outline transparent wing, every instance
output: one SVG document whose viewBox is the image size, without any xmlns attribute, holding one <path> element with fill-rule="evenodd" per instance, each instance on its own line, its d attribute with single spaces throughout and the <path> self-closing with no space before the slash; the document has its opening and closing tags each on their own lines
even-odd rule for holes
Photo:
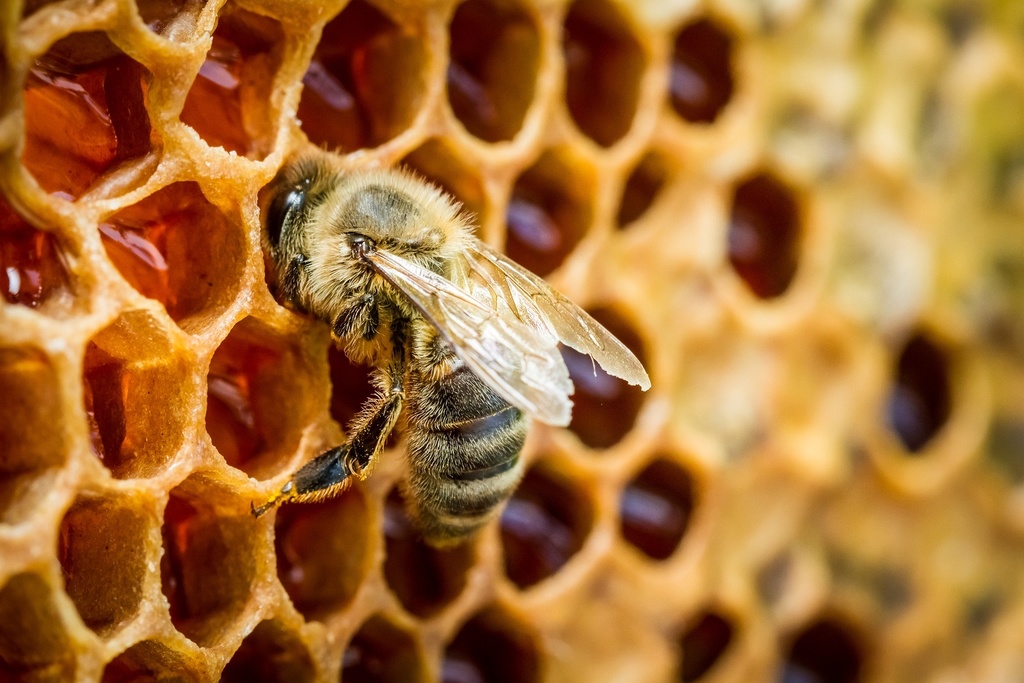
<svg viewBox="0 0 1024 683">
<path fill-rule="evenodd" d="M 461 268 L 467 271 L 466 279 L 471 283 L 469 289 L 477 297 L 474 287 L 491 291 L 496 299 L 504 299 L 503 305 L 525 325 L 537 330 L 538 334 L 549 334 L 573 349 L 591 356 L 607 373 L 647 390 L 651 387 L 648 374 L 634 354 L 607 330 L 588 314 L 537 276 L 478 240 L 473 240 Z"/>
<path fill-rule="evenodd" d="M 558 426 L 568 425 L 571 415 L 573 386 L 552 334 L 543 332 L 504 313 L 508 307 L 501 304 L 491 307 L 443 277 L 410 261 L 378 249 L 365 254 L 376 270 L 403 293 L 425 318 L 435 326 L 469 368 L 511 404 L 540 420 Z"/>
</svg>

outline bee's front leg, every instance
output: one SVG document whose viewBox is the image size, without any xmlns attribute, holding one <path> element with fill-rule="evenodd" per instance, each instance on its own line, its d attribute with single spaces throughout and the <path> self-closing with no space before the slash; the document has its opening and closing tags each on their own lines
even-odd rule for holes
<svg viewBox="0 0 1024 683">
<path fill-rule="evenodd" d="M 363 479 L 372 468 L 372 463 L 382 450 L 401 412 L 405 397 L 403 383 L 404 363 L 393 363 L 388 369 L 375 371 L 377 382 L 383 389 L 369 400 L 350 428 L 350 437 L 346 443 L 323 453 L 296 471 L 288 482 L 264 504 L 259 506 L 251 505 L 253 516 L 259 517 L 280 504 L 289 501 L 307 502 L 320 500 L 338 493 L 347 483 L 351 475 Z"/>
<path fill-rule="evenodd" d="M 356 334 L 366 340 L 371 340 L 376 336 L 380 321 L 379 311 L 375 297 L 372 293 L 366 292 L 357 301 L 340 312 L 333 323 L 333 333 L 338 339 L 345 340 Z"/>
</svg>

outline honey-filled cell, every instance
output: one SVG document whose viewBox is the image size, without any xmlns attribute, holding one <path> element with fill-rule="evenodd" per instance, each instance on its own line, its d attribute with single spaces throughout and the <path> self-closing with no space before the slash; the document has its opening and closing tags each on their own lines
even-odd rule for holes
<svg viewBox="0 0 1024 683">
<path fill-rule="evenodd" d="M 292 454 L 300 439 L 301 427 L 309 419 L 310 403 L 303 398 L 311 393 L 312 380 L 310 368 L 294 343 L 255 319 L 248 318 L 236 325 L 214 353 L 207 378 L 207 399 L 206 428 L 214 445 L 229 465 L 261 479 L 278 473 L 279 462 Z"/>
<path fill-rule="evenodd" d="M 817 681 L 821 683 L 854 683 L 863 679 L 861 675 L 865 655 L 863 647 L 845 624 L 833 618 L 823 618 L 803 628 L 796 636 L 784 656 L 779 678 L 783 681 Z"/>
<path fill-rule="evenodd" d="M 275 520 L 275 542 L 278 577 L 296 608 L 309 620 L 323 619 L 348 605 L 356 595 L 370 568 L 371 552 L 371 518 L 363 490 L 357 486 L 351 486 L 343 493 L 319 502 L 281 506 Z"/>
<path fill-rule="evenodd" d="M 208 201 L 194 182 L 179 182 L 163 188 L 134 204 L 111 215 L 99 225 L 101 240 L 109 257 L 123 277 L 140 293 L 163 304 L 170 316 L 188 332 L 200 332 L 233 298 L 242 278 L 244 263 L 244 237 L 241 227 L 233 224 L 221 211 Z"/>
<path fill-rule="evenodd" d="M 17 523 L 29 519 L 47 493 L 53 490 L 57 474 L 68 458 L 67 426 L 62 412 L 53 409 L 62 402 L 58 373 L 50 361 L 38 350 L 23 348 L 0 349 L 0 395 L 15 397 L 0 413 L 0 525 Z"/>
<path fill-rule="evenodd" d="M 440 140 L 433 139 L 426 142 L 408 155 L 401 161 L 404 165 L 449 194 L 462 204 L 463 210 L 471 220 L 473 226 L 479 225 L 484 219 L 485 198 L 479 170 L 461 159 L 451 146 Z"/>
<path fill-rule="evenodd" d="M 910 454 L 920 452 L 948 420 L 952 407 L 949 360 L 943 348 L 923 333 L 917 333 L 905 344 L 898 357 L 886 406 L 886 422 Z"/>
<path fill-rule="evenodd" d="M 732 70 L 733 38 L 721 27 L 708 19 L 700 19 L 683 27 L 676 35 L 671 59 L 670 76 L 670 102 L 675 112 L 686 121 L 706 124 L 714 122 L 732 98 L 735 86 Z"/>
<path fill-rule="evenodd" d="M 450 24 L 450 57 L 447 73 L 447 90 L 449 102 L 456 116 L 471 134 L 488 142 L 511 140 L 519 130 L 533 98 L 540 54 L 540 38 L 534 20 L 525 9 L 514 4 L 492 0 L 468 0 L 458 6 Z"/>
<path fill-rule="evenodd" d="M 445 650 L 441 678 L 444 683 L 530 683 L 541 680 L 542 668 L 538 645 L 529 625 L 500 606 L 489 606 L 480 611 L 465 623 Z"/>
<path fill-rule="evenodd" d="M 407 611 L 421 618 L 430 617 L 441 611 L 461 593 L 466 584 L 468 573 L 475 559 L 472 544 L 463 544 L 445 548 L 434 548 L 425 543 L 407 515 L 405 502 L 396 488 L 386 499 L 384 529 L 386 548 L 384 571 L 388 584 Z M 408 567 L 417 567 L 416 572 L 409 572 Z"/>
<path fill-rule="evenodd" d="M 801 211 L 794 191 L 774 176 L 765 172 L 759 172 L 743 180 L 734 188 L 727 240 L 728 258 L 734 270 L 756 297 L 770 299 L 783 295 L 796 275 L 803 229 Z"/>
<path fill-rule="evenodd" d="M 102 175 L 120 163 L 144 156 L 151 148 L 151 127 L 147 112 L 150 74 L 143 66 L 126 55 L 102 32 L 75 33 L 60 40 L 34 62 L 25 83 L 25 141 L 22 162 L 44 190 L 72 199 L 81 195 Z"/>
<path fill-rule="evenodd" d="M 507 232 L 505 251 L 511 258 L 538 275 L 545 276 L 560 266 L 584 236 L 592 220 L 591 200 L 595 184 L 593 174 L 571 162 L 565 154 L 549 150 L 516 180 L 506 211 Z"/>
<path fill-rule="evenodd" d="M 195 383 L 189 381 L 189 371 L 185 362 L 164 351 L 172 344 L 146 313 L 127 313 L 92 338 L 86 347 L 83 377 L 84 406 L 91 433 L 90 445 L 93 453 L 116 479 L 152 477 L 160 473 L 181 446 L 187 413 L 179 407 L 194 396 Z"/>
<path fill-rule="evenodd" d="M 588 448 L 603 449 L 613 446 L 631 431 L 643 404 L 643 390 L 607 373 L 588 356 L 565 346 L 561 351 L 575 389 L 572 399 L 574 403 L 572 417 L 569 428 Z M 647 365 L 643 342 L 630 324 L 612 308 L 595 308 L 587 312 L 635 354 L 642 364 Z"/>
<path fill-rule="evenodd" d="M 640 84 L 646 64 L 646 56 L 627 19 L 616 5 L 608 0 L 577 0 L 570 7 L 564 23 L 563 45 L 566 73 L 566 103 L 573 120 L 583 133 L 603 147 L 611 146 L 627 134 L 632 124 L 639 98 Z"/>
<path fill-rule="evenodd" d="M 714 611 L 709 611 L 694 617 L 679 640 L 681 659 L 680 680 L 687 683 L 700 680 L 711 671 L 726 654 L 733 639 L 734 628 L 729 619 Z"/>
<path fill-rule="evenodd" d="M 76 669 L 75 652 L 55 601 L 53 591 L 41 577 L 33 573 L 21 573 L 10 578 L 0 589 L 0 681 L 75 681 Z"/>
<path fill-rule="evenodd" d="M 523 590 L 555 575 L 583 546 L 593 526 L 593 511 L 591 502 L 579 484 L 537 465 L 529 470 L 505 507 L 500 522 L 505 571 L 509 579 Z"/>
<path fill-rule="evenodd" d="M 616 217 L 616 227 L 623 228 L 642 218 L 655 202 L 667 181 L 669 173 L 668 162 L 663 155 L 649 151 L 635 166 L 628 177 L 623 188 Z"/>
<path fill-rule="evenodd" d="M 323 147 L 347 151 L 376 146 L 396 136 L 410 125 L 418 110 L 425 90 L 423 69 L 426 56 L 422 38 L 412 29 L 399 25 L 375 6 L 364 0 L 354 0 L 336 17 L 327 24 L 303 80 L 304 88 L 297 115 L 304 131 L 312 143 Z"/>
<path fill-rule="evenodd" d="M 256 523 L 248 509 L 240 509 L 236 515 L 214 508 L 213 501 L 228 498 L 225 491 L 212 491 L 196 474 L 171 491 L 164 513 L 162 530 L 163 550 L 160 565 L 161 588 L 169 604 L 171 621 L 175 628 L 193 642 L 204 647 L 216 645 L 229 635 L 250 600 L 257 562 L 254 552 Z"/>
<path fill-rule="evenodd" d="M 631 480 L 622 491 L 620 505 L 620 532 L 626 541 L 652 559 L 663 560 L 671 556 L 679 546 L 688 528 L 695 504 L 694 486 L 690 476 L 682 467 L 668 460 L 658 459 L 648 465 Z"/>
<path fill-rule="evenodd" d="M 17 213 L 0 193 L 0 289 L 7 303 L 37 308 L 51 301 L 55 303 L 71 301 L 70 277 L 59 240 L 55 235 L 35 228 Z"/>
<path fill-rule="evenodd" d="M 342 680 L 346 683 L 425 683 L 429 678 L 423 651 L 414 635 L 382 615 L 375 615 L 362 624 L 345 649 L 342 662 Z"/>
<path fill-rule="evenodd" d="M 311 656 L 300 635 L 290 630 L 278 621 L 269 620 L 262 622 L 246 636 L 225 667 L 220 676 L 221 683 L 302 683 L 317 681 L 317 672 Z"/>
<path fill-rule="evenodd" d="M 280 63 L 283 46 L 283 31 L 275 20 L 229 6 L 221 14 L 212 39 L 212 45 L 186 98 L 180 119 L 194 129 L 207 144 L 260 159 L 270 150 L 273 134 L 273 121 L 270 103 L 274 78 Z"/>
</svg>

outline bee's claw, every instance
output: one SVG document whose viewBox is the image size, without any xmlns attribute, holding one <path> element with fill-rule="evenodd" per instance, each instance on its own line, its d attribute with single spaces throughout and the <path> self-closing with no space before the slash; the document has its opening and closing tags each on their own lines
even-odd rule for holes
<svg viewBox="0 0 1024 683">
<path fill-rule="evenodd" d="M 294 496 L 294 488 L 293 484 L 290 480 L 279 492 L 274 495 L 265 503 L 257 507 L 253 501 L 250 501 L 251 514 L 257 519 L 281 503 L 286 501 Z"/>
</svg>

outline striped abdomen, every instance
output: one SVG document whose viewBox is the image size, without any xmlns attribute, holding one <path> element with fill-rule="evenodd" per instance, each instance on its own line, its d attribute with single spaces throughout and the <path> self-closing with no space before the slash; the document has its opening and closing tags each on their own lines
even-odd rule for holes
<svg viewBox="0 0 1024 683">
<path fill-rule="evenodd" d="M 455 370 L 440 380 L 432 381 L 414 371 L 410 373 L 406 408 L 409 462 L 408 496 L 422 531 L 428 541 L 441 544 L 456 542 L 473 533 L 489 520 L 515 488 L 522 474 L 520 455 L 526 435 L 527 421 L 519 410 L 509 404 L 461 364 Z"/>
</svg>

